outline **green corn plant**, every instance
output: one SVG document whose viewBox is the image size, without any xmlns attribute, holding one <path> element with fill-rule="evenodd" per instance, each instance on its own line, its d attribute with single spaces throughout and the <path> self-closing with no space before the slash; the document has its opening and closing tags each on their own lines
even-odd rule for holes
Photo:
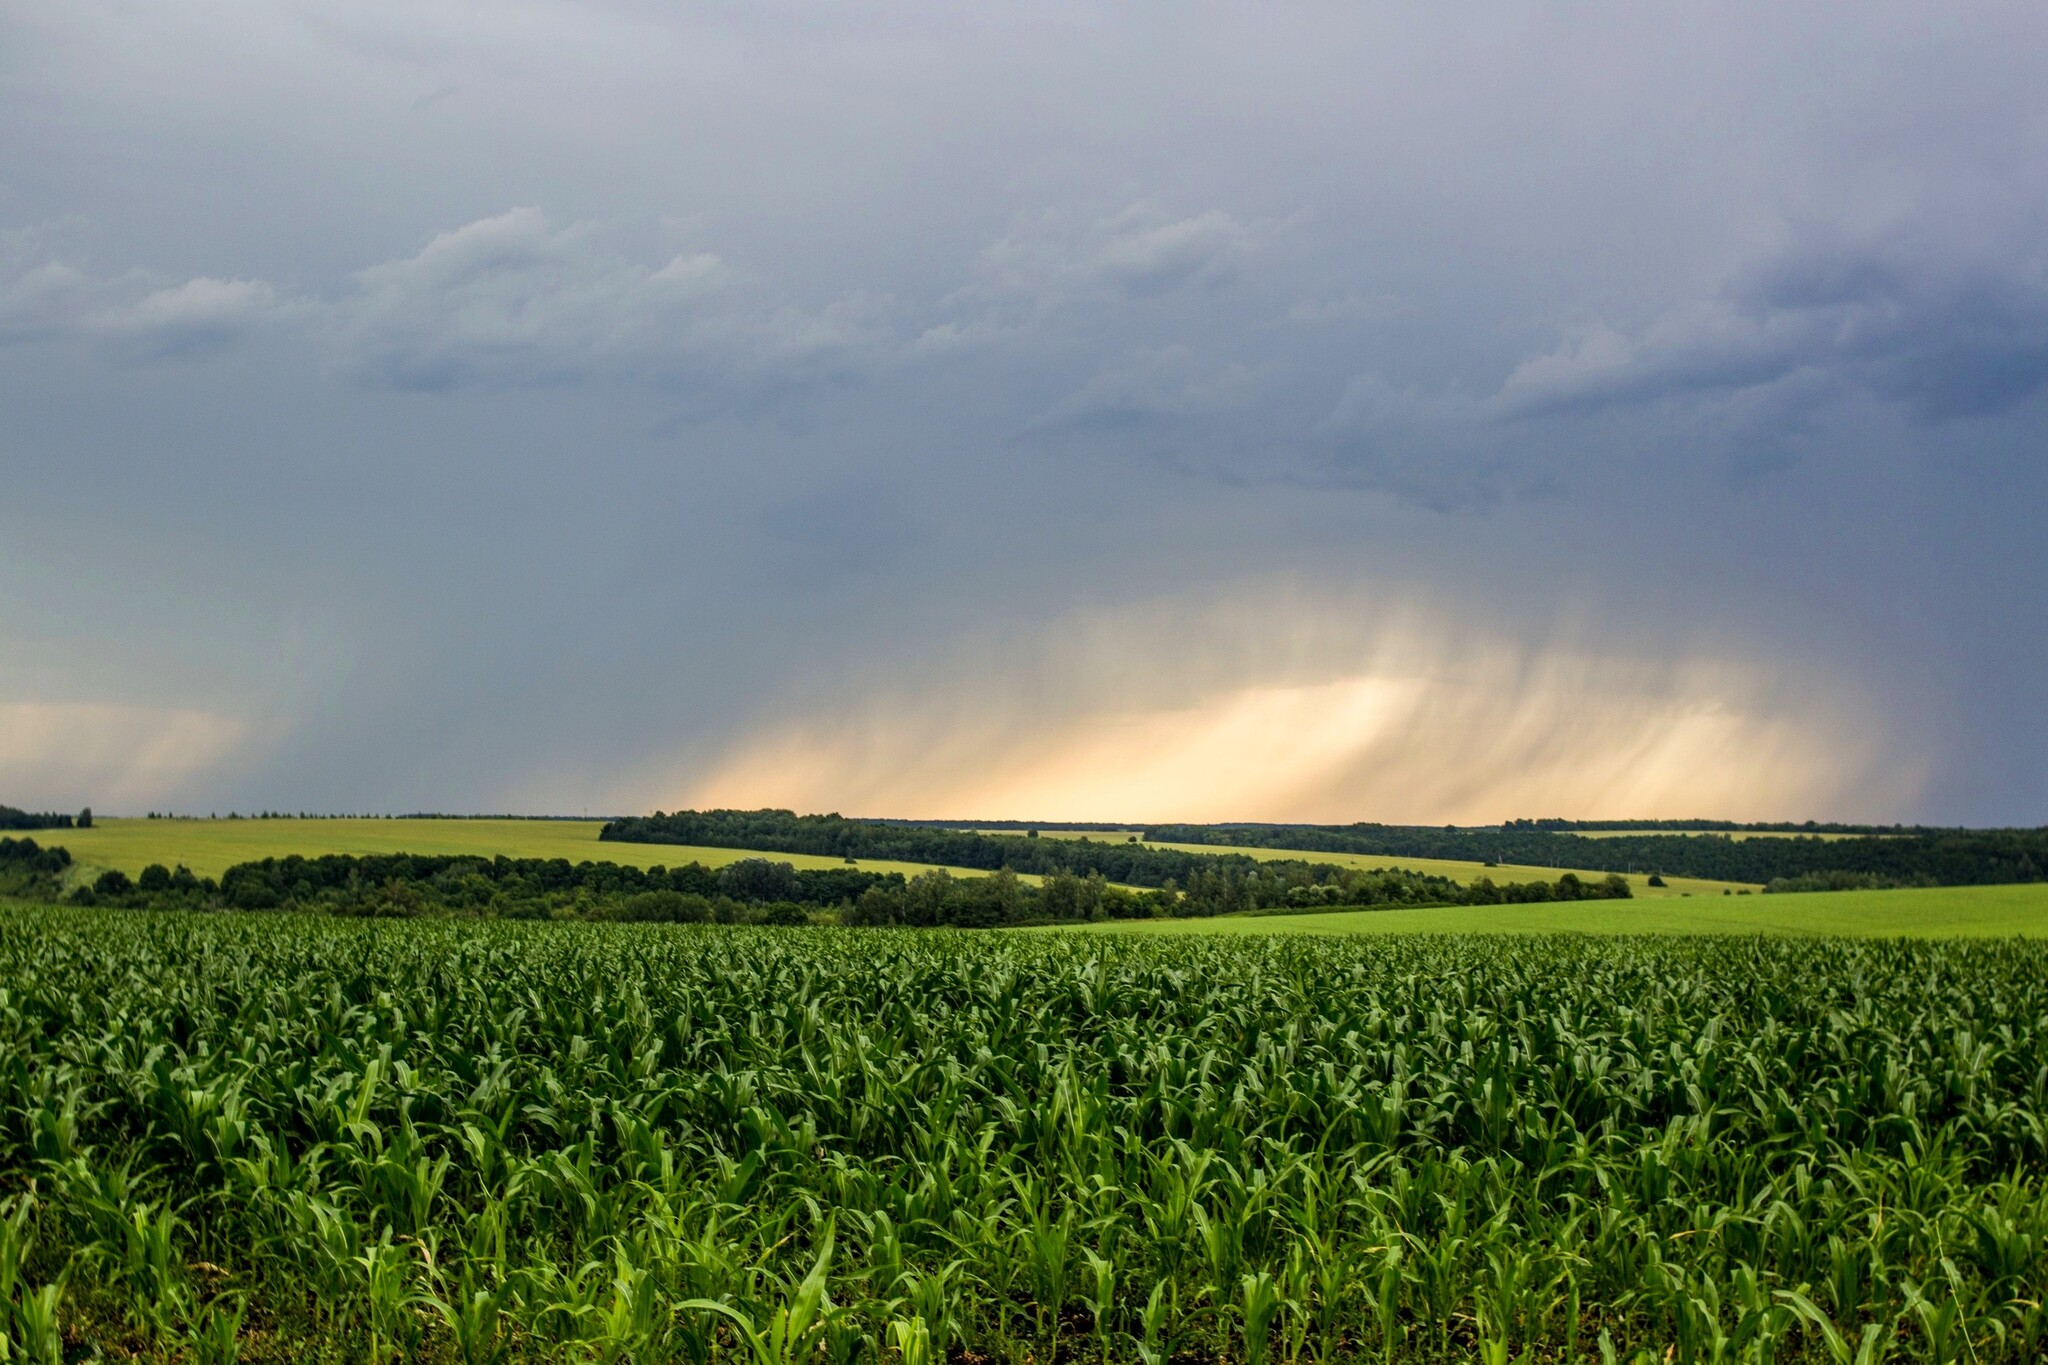
<svg viewBox="0 0 2048 1365">
<path fill-rule="evenodd" d="M 1143 1365 L 1165 1365 L 1171 1355 L 1172 1340 L 1169 1330 L 1173 1320 L 1174 1303 L 1169 1280 L 1155 1281 L 1140 1316 L 1140 1334 L 1135 1346 Z"/>
<path fill-rule="evenodd" d="M 1042 1207 L 1031 1210 L 1029 1223 L 1019 1233 L 1021 1257 L 1037 1310 L 1039 1335 L 1049 1340 L 1049 1354 L 1057 1354 L 1059 1316 L 1066 1302 L 1075 1214 L 1070 1206 L 1057 1218 L 1052 1217 L 1048 1209 Z"/>
<path fill-rule="evenodd" d="M 609 1365 L 652 1357 L 662 1351 L 662 1329 L 665 1324 L 653 1280 L 648 1271 L 634 1264 L 626 1247 L 614 1246 L 614 1266 L 608 1296 L 591 1320 L 594 1331 L 588 1346 L 593 1360 Z"/>
<path fill-rule="evenodd" d="M 1115 1307 L 1115 1267 L 1112 1261 L 1090 1248 L 1083 1248 L 1082 1257 L 1087 1270 L 1089 1292 L 1086 1300 L 1103 1363 L 1107 1365 L 1110 1348 L 1110 1319 Z"/>
<path fill-rule="evenodd" d="M 24 1264 L 34 1246 L 34 1233 L 30 1223 L 35 1208 L 33 1193 L 0 1199 L 0 1304 L 12 1304 L 21 1285 Z"/>
<path fill-rule="evenodd" d="M 824 1338 L 826 1321 L 834 1311 L 827 1292 L 827 1278 L 834 1245 L 834 1227 L 828 1219 L 820 1239 L 818 1253 L 812 1267 L 790 1297 L 758 1323 L 730 1305 L 707 1299 L 686 1300 L 677 1307 L 719 1314 L 734 1325 L 752 1365 L 801 1365 L 818 1349 Z"/>
<path fill-rule="evenodd" d="M 143 1317 L 157 1334 L 174 1333 L 177 1324 L 190 1314 L 189 1299 L 182 1280 L 182 1265 L 175 1243 L 182 1220 L 170 1209 L 154 1210 L 146 1204 L 131 1209 L 125 1232 L 121 1278 L 142 1294 Z"/>
<path fill-rule="evenodd" d="M 1400 1320 L 1401 1292 L 1403 1281 L 1403 1253 L 1399 1245 L 1390 1245 L 1385 1250 L 1376 1283 L 1373 1304 L 1384 1361 L 1391 1365 L 1405 1336 L 1405 1329 Z"/>
<path fill-rule="evenodd" d="M 889 1347 L 895 1352 L 900 1365 L 938 1365 L 938 1359 L 935 1355 L 929 1327 L 921 1317 L 893 1318 L 887 1328 Z"/>
<path fill-rule="evenodd" d="M 378 1365 L 387 1358 L 401 1358 L 412 1349 L 419 1335 L 411 1309 L 422 1304 L 422 1296 L 412 1290 L 409 1279 L 410 1258 L 404 1248 L 393 1244 L 388 1227 L 378 1242 L 365 1248 L 355 1261 L 359 1272 L 358 1284 L 368 1320 L 369 1339 L 368 1354 L 372 1365 Z"/>
<path fill-rule="evenodd" d="M 63 1289 L 58 1282 L 30 1290 L 23 1276 L 24 1264 L 33 1248 L 34 1236 L 31 1224 L 35 1201 L 33 1192 L 0 1200 L 0 1361 L 22 1361 L 34 1365 L 58 1365 L 62 1358 L 61 1335 L 57 1326 Z"/>
<path fill-rule="evenodd" d="M 1969 1344 L 1967 1331 L 1960 1306 L 1953 1295 L 1946 1295 L 1938 1305 L 1928 1299 L 1917 1285 L 1908 1280 L 1904 1286 L 1908 1297 L 1908 1310 L 1925 1341 L 1929 1361 L 1950 1362 L 1962 1359 Z"/>
<path fill-rule="evenodd" d="M 1602 1329 L 1596 1342 L 1600 1355 L 1601 1365 L 1620 1365 L 1621 1360 L 1609 1331 Z M 1639 1349 L 1627 1357 L 1628 1365 L 1656 1365 L 1660 1358 L 1657 1353 L 1647 1349 Z"/>
<path fill-rule="evenodd" d="M 510 1345 L 505 1328 L 505 1313 L 509 1292 L 503 1284 L 492 1287 L 476 1284 L 465 1265 L 463 1276 L 451 1299 L 429 1291 L 423 1293 L 425 1304 L 441 1319 L 453 1341 L 457 1356 L 463 1365 L 500 1365 L 509 1357 Z"/>
<path fill-rule="evenodd" d="M 1245 1365 L 1265 1365 L 1269 1359 L 1274 1325 L 1284 1303 L 1277 1282 L 1270 1272 L 1262 1271 L 1242 1276 L 1237 1308 Z"/>
<path fill-rule="evenodd" d="M 1300 1240 L 1290 1246 L 1279 1280 L 1281 1304 L 1281 1336 L 1285 1365 L 1299 1365 L 1315 1325 L 1315 1262 L 1312 1241 Z"/>
<path fill-rule="evenodd" d="M 1885 1357 L 1883 1346 L 1884 1328 L 1876 1323 L 1866 1324 L 1858 1340 L 1853 1346 L 1829 1316 L 1804 1293 L 1798 1290 L 1778 1291 L 1778 1295 L 1820 1339 L 1829 1359 L 1837 1365 L 1879 1365 Z"/>
<path fill-rule="evenodd" d="M 243 1295 L 224 1295 L 211 1301 L 190 1318 L 184 1329 L 182 1345 L 192 1365 L 234 1365 L 239 1360 L 241 1328 L 248 1302 Z"/>
<path fill-rule="evenodd" d="M 958 1335 L 957 1310 L 964 1287 L 965 1260 L 956 1259 L 941 1267 L 926 1272 L 908 1271 L 899 1282 L 905 1302 L 915 1317 L 925 1325 L 934 1359 L 942 1362 L 947 1358 Z"/>
<path fill-rule="evenodd" d="M 10 1305 L 11 1330 L 6 1339 L 15 1358 L 29 1365 L 63 1365 L 64 1351 L 60 1320 L 62 1286 L 51 1282 L 32 1292 L 20 1291 L 15 1302 Z"/>
</svg>

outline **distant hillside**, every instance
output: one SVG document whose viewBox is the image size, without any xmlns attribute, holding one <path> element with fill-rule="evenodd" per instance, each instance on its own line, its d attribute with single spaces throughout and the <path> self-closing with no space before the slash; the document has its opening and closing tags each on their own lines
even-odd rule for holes
<svg viewBox="0 0 2048 1365">
<path fill-rule="evenodd" d="M 1085 838 L 1036 839 L 921 823 L 855 820 L 836 815 L 798 815 L 782 810 L 665 813 L 607 822 L 599 838 L 624 842 L 669 843 L 931 863 L 1035 873 L 1098 873 L 1109 880 L 1140 886 L 1184 885 L 1199 872 L 1250 862 L 1243 848 L 1301 853 L 1303 865 L 1314 865 L 1317 854 L 1351 854 L 1624 873 L 1649 873 L 1741 883 L 1779 883 L 1778 889 L 2015 883 L 2048 879 L 2048 830 L 1939 831 L 1878 836 L 1737 838 L 1728 833 L 1622 833 L 1597 837 L 1523 827 L 1472 829 L 1367 825 L 1335 826 L 1248 824 L 1149 826 L 1142 842 Z M 1215 854 L 1153 844 L 1213 845 Z M 1044 830 L 1091 828 L 1045 824 Z"/>
<path fill-rule="evenodd" d="M 1862 824 L 1808 821 L 1800 822 L 1740 822 L 1699 818 L 1664 819 L 1571 820 L 1559 818 L 1536 818 L 1507 820 L 1500 828 L 1507 831 L 1535 830 L 1553 832 L 1596 831 L 1720 832 L 1739 833 L 1887 835 L 1957 832 L 1943 827 Z"/>
<path fill-rule="evenodd" d="M 1835 873 L 1854 874 L 1872 884 L 1962 885 L 2031 882 L 2048 878 L 2048 830 L 1950 830 L 1851 838 L 1804 837 L 1737 839 L 1724 832 L 1619 834 L 1597 838 L 1516 824 L 1495 830 L 1371 825 L 1153 825 L 1144 831 L 1146 841 L 1260 848 L 1317 853 L 1350 853 L 1415 858 L 1471 860 L 1622 872 L 1643 872 L 1754 883 L 1788 882 Z"/>
</svg>

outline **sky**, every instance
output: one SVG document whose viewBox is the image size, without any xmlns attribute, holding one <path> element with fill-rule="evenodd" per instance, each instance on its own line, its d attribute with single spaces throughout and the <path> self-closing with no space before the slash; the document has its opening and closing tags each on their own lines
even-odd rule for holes
<svg viewBox="0 0 2048 1365">
<path fill-rule="evenodd" d="M 1383 5 L 735 4 L 0 0 L 0 802 L 34 808 L 605 813 L 733 804 L 924 818 L 1485 822 L 1533 815 L 2048 823 L 2048 11 L 2035 4 Z"/>
</svg>

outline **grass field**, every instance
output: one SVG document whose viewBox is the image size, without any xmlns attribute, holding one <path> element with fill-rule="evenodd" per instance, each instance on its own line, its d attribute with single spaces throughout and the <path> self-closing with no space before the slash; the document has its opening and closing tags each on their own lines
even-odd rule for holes
<svg viewBox="0 0 2048 1365">
<path fill-rule="evenodd" d="M 217 877 L 232 864 L 293 855 L 398 853 L 585 860 L 644 868 L 697 862 L 712 868 L 750 857 L 764 857 L 803 869 L 845 866 L 844 860 L 825 856 L 756 852 L 739 849 L 598 841 L 601 822 L 503 819 L 368 819 L 182 820 L 102 819 L 91 828 L 34 832 L 38 843 L 68 848 L 77 865 L 73 880 L 86 880 L 111 867 L 133 876 L 154 862 L 171 868 L 182 862 L 197 875 Z M 924 865 L 884 860 L 861 860 L 859 868 L 915 876 L 930 869 Z M 951 868 L 959 876 L 987 875 L 974 869 Z"/>
<path fill-rule="evenodd" d="M 844 866 L 842 860 L 826 856 L 706 847 L 597 841 L 600 821 L 491 819 L 329 819 L 157 820 L 112 818 L 97 820 L 92 829 L 37 831 L 37 842 L 67 847 L 76 862 L 73 881 L 86 881 L 111 867 L 133 876 L 153 862 L 170 868 L 182 863 L 198 875 L 216 877 L 236 863 L 293 855 L 404 853 L 607 861 L 638 867 L 696 862 L 715 868 L 747 857 L 763 857 L 805 868 Z M 1298 859 L 1366 869 L 1401 867 L 1469 882 L 1484 874 L 1498 882 L 1554 880 L 1564 869 L 1510 865 L 1489 868 L 1474 862 L 1169 843 L 1152 846 L 1199 853 L 1241 853 L 1263 861 Z M 1650 888 L 1644 875 L 1629 876 L 1636 897 L 1718 896 L 1723 888 L 1750 889 L 1744 884 L 1673 877 L 1666 888 Z M 928 869 L 927 865 L 887 860 L 859 860 L 861 869 L 914 876 Z M 1119 842 L 1136 830 L 1095 835 L 1098 841 Z M 981 870 L 949 868 L 957 876 L 982 876 Z M 1040 837 L 1080 837 L 1065 831 Z M 1582 871 L 1580 875 L 1595 879 L 1605 873 Z"/>
<path fill-rule="evenodd" d="M 1638 836 L 1691 836 L 1714 835 L 1736 841 L 1758 838 L 1813 838 L 1828 842 L 1871 837 L 1886 838 L 1904 837 L 1896 834 L 1867 835 L 1852 833 L 1810 833 L 1802 831 L 1739 831 L 1703 830 L 1614 829 L 1600 830 L 1565 830 L 1558 833 L 1596 839 Z"/>
<path fill-rule="evenodd" d="M 1325 852 L 1304 853 L 1262 848 L 1170 843 L 1160 843 L 1152 846 L 1193 852 L 1240 853 L 1265 861 L 1297 859 L 1368 869 L 1399 867 L 1442 876 L 1468 883 L 1483 875 L 1497 882 L 1555 881 L 1566 870 L 1576 871 L 1583 879 L 1596 880 L 1608 874 L 1603 871 L 1509 864 L 1488 867 L 1480 862 Z M 1649 887 L 1646 874 L 1625 874 L 1637 898 L 1718 897 L 1724 889 L 1757 891 L 1755 884 L 1667 876 L 1665 888 Z"/>
<path fill-rule="evenodd" d="M 1547 936 L 1157 937 L 565 924 L 131 912 L 43 906 L 0 916 L 0 1331 L 6 1360 L 323 1365 L 1323 1365 L 2036 1362 L 2048 1351 L 2048 1158 L 2041 1066 L 2048 1035 L 2048 942 Z"/>
<path fill-rule="evenodd" d="M 1484 875 L 1497 882 L 1553 881 L 1569 869 L 1583 877 L 1594 881 L 1608 874 L 1602 871 L 1508 864 L 1489 867 L 1480 862 L 1343 853 L 1293 851 L 1245 846 L 1150 842 L 1146 846 L 1197 853 L 1245 855 L 1263 861 L 1299 860 L 1373 870 L 1398 867 L 1469 883 Z M 1669 876 L 1663 889 L 1649 886 L 1646 874 L 1625 874 L 1637 898 L 1719 896 L 1723 890 L 1758 890 L 1755 884 Z M 1040 837 L 1091 838 L 1099 842 L 1123 842 L 1141 830 L 1103 832 L 1041 831 Z M 1016 831 L 986 830 L 990 834 L 1016 835 Z"/>
<path fill-rule="evenodd" d="M 1501 933 L 1823 935 L 1865 937 L 1938 937 L 2048 936 L 2048 883 L 2026 885 L 1807 893 L 1770 896 L 1697 898 L 1329 912 L 1298 915 L 1240 915 L 1211 918 L 1108 922 L 1087 926 L 1084 932 L 1178 935 Z"/>
</svg>

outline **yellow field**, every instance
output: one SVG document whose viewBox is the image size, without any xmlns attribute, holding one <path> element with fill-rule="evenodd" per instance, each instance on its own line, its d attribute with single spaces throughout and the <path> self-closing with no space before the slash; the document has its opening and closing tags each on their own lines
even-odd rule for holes
<svg viewBox="0 0 2048 1365">
<path fill-rule="evenodd" d="M 1488 868 L 1481 862 L 1342 853 L 1308 852 L 1243 846 L 1173 843 L 1147 843 L 1148 847 L 1214 854 L 1243 854 L 1262 861 L 1298 860 L 1375 870 L 1398 867 L 1468 883 L 1482 876 L 1501 882 L 1555 881 L 1566 870 L 1576 871 L 1584 879 L 1604 878 L 1606 872 L 1506 864 Z M 1759 890 L 1757 884 L 1667 876 L 1665 888 L 1649 887 L 1646 874 L 1624 874 L 1637 898 L 1719 896 L 1724 891 Z M 1090 838 L 1100 842 L 1123 843 L 1140 829 L 1113 832 L 1041 831 L 1040 838 Z M 1017 835 L 1016 831 L 988 831 L 983 833 Z"/>
<path fill-rule="evenodd" d="M 1820 935 L 1862 937 L 1935 937 L 2048 936 L 2048 882 L 2035 884 L 1786 894 L 1767 897 L 1694 899 L 1689 905 L 1668 898 L 1656 901 L 1590 901 L 1520 905 L 1338 911 L 1297 915 L 1237 915 L 1206 918 L 1098 922 L 1079 929 L 1029 929 L 1015 932 L 1073 932 L 1183 935 L 1487 933 Z"/>
<path fill-rule="evenodd" d="M 550 858 L 613 863 L 634 867 L 677 866 L 694 861 L 715 868 L 749 857 L 763 857 L 805 868 L 845 867 L 843 860 L 824 856 L 689 846 L 598 841 L 599 821 L 488 819 L 299 819 L 190 820 L 103 819 L 89 829 L 34 831 L 37 843 L 68 848 L 78 866 L 72 880 L 86 880 L 111 867 L 135 876 L 148 864 L 185 865 L 200 876 L 218 877 L 229 865 L 271 857 L 390 853 Z M 930 869 L 925 865 L 884 860 L 861 860 L 857 865 L 865 870 L 914 876 Z M 988 875 L 972 869 L 951 868 L 959 877 Z"/>
<path fill-rule="evenodd" d="M 72 880 L 87 880 L 110 867 L 134 875 L 151 863 L 189 866 L 197 875 L 217 877 L 232 864 L 291 855 L 405 853 L 589 860 L 641 867 L 698 862 L 714 868 L 748 857 L 765 857 L 807 869 L 846 865 L 828 856 L 675 845 L 598 842 L 599 821 L 491 819 L 296 819 L 190 820 L 102 819 L 92 829 L 35 831 L 37 842 L 67 847 L 78 865 Z M 1501 881 L 1555 880 L 1564 869 L 1510 865 L 1489 868 L 1474 862 L 1338 853 L 1306 853 L 1250 847 L 1166 843 L 1151 846 L 1197 853 L 1241 853 L 1263 861 L 1296 859 L 1370 869 L 1401 867 L 1469 882 L 1483 875 Z M 1643 875 L 1628 876 L 1636 897 L 1719 896 L 1723 888 L 1755 889 L 1744 884 L 1671 877 L 1667 888 L 1649 888 Z M 859 860 L 862 869 L 917 876 L 927 865 L 887 860 Z M 1089 835 L 1101 842 L 1124 842 L 1134 830 Z M 1079 838 L 1076 832 L 1046 831 L 1040 837 Z M 988 875 L 975 869 L 949 868 L 957 876 Z M 1598 878 L 1605 873 L 1580 870 L 1581 877 Z"/>
</svg>

